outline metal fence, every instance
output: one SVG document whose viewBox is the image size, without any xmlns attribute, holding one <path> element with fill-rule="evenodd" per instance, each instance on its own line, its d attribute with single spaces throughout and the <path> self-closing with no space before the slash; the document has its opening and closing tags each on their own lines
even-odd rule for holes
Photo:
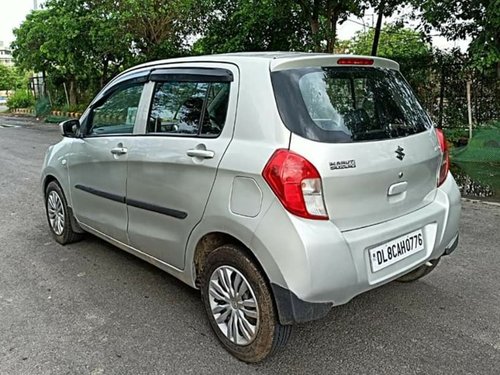
<svg viewBox="0 0 500 375">
<path fill-rule="evenodd" d="M 437 125 L 444 128 L 462 128 L 468 126 L 467 81 L 471 82 L 471 98 L 472 120 L 474 125 L 500 119 L 500 81 L 495 69 L 488 70 L 468 69 L 464 63 L 433 62 L 431 63 L 406 65 L 402 64 L 401 69 L 416 92 L 423 105 Z"/>
</svg>

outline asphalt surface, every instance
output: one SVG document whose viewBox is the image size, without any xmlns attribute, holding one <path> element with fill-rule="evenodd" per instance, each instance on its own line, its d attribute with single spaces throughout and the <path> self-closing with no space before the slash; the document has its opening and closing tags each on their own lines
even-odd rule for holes
<svg viewBox="0 0 500 375">
<path fill-rule="evenodd" d="M 219 345 L 206 320 L 198 292 L 152 266 L 92 236 L 81 242 L 63 247 L 54 242 L 47 227 L 39 185 L 39 172 L 47 145 L 58 142 L 60 136 L 55 126 L 43 124 L 34 125 L 24 120 L 0 116 L 0 374 L 368 374 L 500 374 L 500 206 L 464 202 L 460 245 L 453 255 L 443 260 L 432 274 L 412 284 L 392 283 L 358 297 L 346 305 L 337 307 L 323 320 L 297 326 L 285 350 L 261 364 L 248 365 L 233 358 Z"/>
</svg>

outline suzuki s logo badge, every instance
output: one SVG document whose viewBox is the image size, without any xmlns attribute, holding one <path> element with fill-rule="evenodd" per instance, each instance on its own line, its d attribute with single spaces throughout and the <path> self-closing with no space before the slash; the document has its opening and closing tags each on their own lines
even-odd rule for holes
<svg viewBox="0 0 500 375">
<path fill-rule="evenodd" d="M 398 155 L 395 156 L 400 160 L 402 161 L 405 156 L 404 149 L 400 146 L 398 146 L 397 150 L 394 152 Z"/>
</svg>

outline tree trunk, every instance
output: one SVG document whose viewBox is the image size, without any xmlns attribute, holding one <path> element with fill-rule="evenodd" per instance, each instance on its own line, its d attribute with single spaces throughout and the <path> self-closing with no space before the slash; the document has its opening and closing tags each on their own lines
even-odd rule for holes
<svg viewBox="0 0 500 375">
<path fill-rule="evenodd" d="M 310 22 L 311 30 L 311 31 L 313 35 L 317 35 L 319 32 L 319 21 L 316 17 L 316 19 L 311 18 Z"/>
<path fill-rule="evenodd" d="M 314 52 L 319 52 L 321 51 L 321 47 L 319 37 L 319 19 L 310 18 L 310 23 L 312 35 L 314 46 Z"/>
<path fill-rule="evenodd" d="M 327 3 L 326 15 L 328 23 L 327 24 L 327 33 L 326 38 L 327 42 L 326 51 L 328 53 L 333 53 L 335 45 L 337 24 L 339 16 L 339 7 L 332 4 L 329 0 Z"/>
<path fill-rule="evenodd" d="M 377 20 L 375 29 L 371 55 L 376 57 L 378 48 L 381 30 L 384 8 L 384 4 L 382 1 L 379 5 Z"/>
<path fill-rule="evenodd" d="M 329 25 L 330 32 L 327 41 L 327 52 L 330 53 L 334 53 L 336 42 L 337 23 L 338 21 L 338 13 L 334 11 L 333 15 L 329 18 L 330 26 Z"/>
<path fill-rule="evenodd" d="M 77 96 L 75 79 L 71 79 L 69 82 L 69 104 L 73 106 L 77 104 Z"/>
<path fill-rule="evenodd" d="M 316 0 L 313 3 L 313 7 L 310 13 L 310 23 L 313 40 L 314 44 L 314 48 L 315 52 L 320 52 L 321 50 L 321 45 L 319 33 L 320 29 L 319 18 L 319 13 L 320 1 Z"/>
</svg>

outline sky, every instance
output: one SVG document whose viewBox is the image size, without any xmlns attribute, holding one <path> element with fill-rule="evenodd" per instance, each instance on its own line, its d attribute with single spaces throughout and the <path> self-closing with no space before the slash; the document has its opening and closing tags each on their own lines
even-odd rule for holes
<svg viewBox="0 0 500 375">
<path fill-rule="evenodd" d="M 33 8 L 35 1 L 40 5 L 44 0 L 0 0 L 0 41 L 4 41 L 5 45 L 9 45 L 14 39 L 11 29 L 18 27 Z M 349 39 L 353 37 L 356 32 L 372 25 L 375 21 L 371 15 L 373 11 L 369 9 L 366 16 L 363 18 L 352 17 L 343 24 L 338 27 L 338 35 L 339 39 Z M 443 49 L 451 48 L 456 46 L 461 48 L 464 52 L 467 49 L 468 41 L 449 42 L 445 38 L 433 36 L 432 43 L 435 47 Z M 362 24 L 366 25 L 365 28 Z"/>
<path fill-rule="evenodd" d="M 11 43 L 14 39 L 12 32 L 12 29 L 18 27 L 33 8 L 34 4 L 34 0 L 0 0 L 0 41 L 3 41 L 7 45 Z M 41 4 L 40 0 L 37 2 Z"/>
</svg>

